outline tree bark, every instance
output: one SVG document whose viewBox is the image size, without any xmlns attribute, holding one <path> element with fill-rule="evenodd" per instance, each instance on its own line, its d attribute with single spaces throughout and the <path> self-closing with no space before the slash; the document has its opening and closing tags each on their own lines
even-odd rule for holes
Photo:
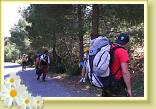
<svg viewBox="0 0 156 109">
<path fill-rule="evenodd" d="M 91 39 L 97 38 L 99 36 L 98 32 L 99 20 L 99 5 L 97 4 L 93 4 L 93 8 L 92 19 L 92 26 Z"/>
<path fill-rule="evenodd" d="M 56 38 L 55 33 L 53 33 L 54 37 L 53 35 L 53 47 L 52 58 L 53 62 L 56 62 L 56 54 L 57 56 L 56 51 Z"/>
<path fill-rule="evenodd" d="M 82 9 L 82 5 L 78 5 L 78 28 L 79 32 L 78 30 L 79 44 L 79 49 L 80 53 L 79 51 L 80 55 L 79 53 L 80 57 L 80 61 L 84 60 L 83 59 L 83 23 L 82 25 L 83 21 L 83 16 Z"/>
</svg>

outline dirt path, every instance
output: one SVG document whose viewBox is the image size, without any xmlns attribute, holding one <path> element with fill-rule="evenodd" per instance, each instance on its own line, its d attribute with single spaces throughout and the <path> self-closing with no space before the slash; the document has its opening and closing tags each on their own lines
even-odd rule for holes
<svg viewBox="0 0 156 109">
<path fill-rule="evenodd" d="M 17 73 L 21 78 L 23 82 L 28 88 L 29 92 L 32 93 L 33 96 L 37 96 L 38 95 L 44 97 L 91 97 L 100 96 L 96 93 L 92 93 L 94 88 L 91 89 L 88 83 L 84 83 L 84 84 L 79 83 L 79 77 L 77 76 L 73 77 L 58 75 L 47 75 L 46 80 L 46 82 L 42 82 L 41 80 L 36 80 L 37 76 L 35 73 L 35 69 L 33 68 L 27 68 L 27 70 L 25 71 L 21 71 L 21 67 L 19 64 L 11 63 L 7 63 L 4 68 L 5 74 L 6 79 L 7 77 L 10 72 L 15 73 Z"/>
</svg>

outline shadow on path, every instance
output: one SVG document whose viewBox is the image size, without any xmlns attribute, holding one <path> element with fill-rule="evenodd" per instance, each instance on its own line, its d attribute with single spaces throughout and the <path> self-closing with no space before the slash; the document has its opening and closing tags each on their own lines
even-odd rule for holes
<svg viewBox="0 0 156 109">
<path fill-rule="evenodd" d="M 21 77 L 21 80 L 22 78 L 24 84 L 28 87 L 29 92 L 32 93 L 33 96 L 37 96 L 38 94 L 38 96 L 47 97 L 71 97 L 70 93 L 62 86 L 61 86 L 54 80 L 47 78 L 46 77 L 46 82 L 43 82 L 40 80 L 35 79 L 37 78 L 37 76 L 35 72 L 35 70 L 25 70 L 27 71 L 22 71 L 17 74 Z"/>
<path fill-rule="evenodd" d="M 4 66 L 4 68 L 14 68 L 21 67 L 21 65 L 7 65 L 9 66 Z"/>
</svg>

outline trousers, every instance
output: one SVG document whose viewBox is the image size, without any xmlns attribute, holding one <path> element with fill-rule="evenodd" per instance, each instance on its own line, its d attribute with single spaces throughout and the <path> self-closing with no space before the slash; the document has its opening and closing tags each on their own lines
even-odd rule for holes
<svg viewBox="0 0 156 109">
<path fill-rule="evenodd" d="M 42 79 L 43 80 L 45 80 L 46 74 L 48 71 L 48 65 L 40 65 L 40 72 L 38 76 L 39 79 L 42 73 L 43 74 Z"/>
</svg>

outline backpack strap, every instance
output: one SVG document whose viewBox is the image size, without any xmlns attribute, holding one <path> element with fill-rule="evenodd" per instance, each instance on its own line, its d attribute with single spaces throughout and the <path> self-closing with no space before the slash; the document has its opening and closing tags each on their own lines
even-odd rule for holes
<svg viewBox="0 0 156 109">
<path fill-rule="evenodd" d="M 118 73 L 121 68 L 121 64 L 114 74 L 111 73 L 112 76 L 114 76 Z"/>
<path fill-rule="evenodd" d="M 89 55 L 89 63 L 90 71 L 90 75 L 91 79 L 92 79 L 93 67 L 93 60 L 95 56 L 96 55 Z M 91 80 L 91 81 L 92 81 L 92 80 Z"/>
<path fill-rule="evenodd" d="M 116 49 L 121 48 L 126 50 L 124 47 L 117 45 L 115 47 L 111 47 L 110 53 L 111 59 L 110 60 L 110 64 L 112 64 L 114 60 L 114 53 Z M 112 46 L 112 45 L 111 44 L 111 46 Z"/>
<path fill-rule="evenodd" d="M 48 63 L 48 56 L 44 56 L 45 62 Z"/>
</svg>

